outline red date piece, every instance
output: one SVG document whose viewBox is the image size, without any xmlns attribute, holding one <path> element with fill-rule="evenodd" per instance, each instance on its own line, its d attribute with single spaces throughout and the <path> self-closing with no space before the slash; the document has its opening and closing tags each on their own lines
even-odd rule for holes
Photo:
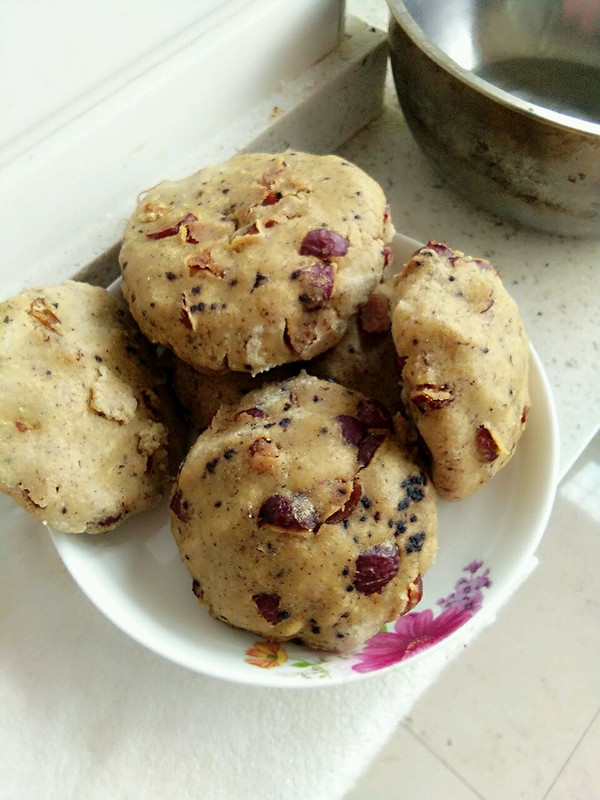
<svg viewBox="0 0 600 800">
<path fill-rule="evenodd" d="M 407 603 L 402 613 L 402 616 L 410 611 L 419 603 L 422 598 L 423 590 L 423 586 L 421 576 L 417 575 L 416 579 L 408 586 L 407 593 Z"/>
<path fill-rule="evenodd" d="M 152 240 L 158 240 L 177 235 L 181 227 L 193 221 L 197 221 L 197 217 L 192 213 L 188 213 L 174 225 L 155 232 L 146 234 L 146 238 Z"/>
<path fill-rule="evenodd" d="M 341 414 L 334 419 L 341 425 L 342 438 L 345 443 L 350 445 L 357 446 L 361 443 L 367 434 L 367 426 L 357 418 L 350 415 Z"/>
<path fill-rule="evenodd" d="M 216 277 L 221 278 L 225 275 L 225 270 L 213 263 L 210 252 L 204 252 L 193 256 L 186 261 L 189 270 L 189 274 L 193 276 L 202 271 L 205 271 L 210 273 Z"/>
<path fill-rule="evenodd" d="M 115 525 L 123 518 L 123 513 L 119 513 L 117 514 L 108 516 L 99 521 L 95 523 L 97 527 L 106 527 Z"/>
<path fill-rule="evenodd" d="M 274 193 L 275 192 L 269 192 L 263 200 L 261 204 L 263 206 L 273 205 L 277 203 L 281 199 L 282 195 L 278 192 Z"/>
<path fill-rule="evenodd" d="M 242 414 L 246 414 L 253 418 L 264 418 L 266 415 L 265 411 L 257 407 L 250 407 L 252 408 L 244 409 L 237 414 L 238 419 Z"/>
<path fill-rule="evenodd" d="M 303 240 L 299 251 L 301 255 L 311 255 L 326 259 L 333 257 L 340 257 L 346 255 L 349 245 L 348 240 L 342 234 L 323 228 L 308 231 Z"/>
<path fill-rule="evenodd" d="M 316 512 L 312 503 L 306 495 L 298 493 L 291 496 L 277 495 L 270 496 L 262 505 L 258 513 L 259 524 L 270 524 L 291 531 L 303 531 L 314 530 L 318 523 Z"/>
<path fill-rule="evenodd" d="M 245 236 L 257 235 L 259 232 L 256 222 L 253 222 L 242 228 L 237 230 L 234 235 L 234 238 Z"/>
<path fill-rule="evenodd" d="M 375 399 L 369 398 L 359 401 L 357 408 L 356 417 L 369 428 L 382 429 L 387 429 L 391 430 L 393 426 L 392 419 L 390 412 L 382 403 Z"/>
<path fill-rule="evenodd" d="M 434 384 L 422 384 L 417 386 L 415 391 L 411 395 L 411 400 L 416 407 L 423 413 L 434 410 L 438 410 L 451 405 L 454 401 L 454 395 L 447 385 L 443 385 L 439 386 Z"/>
<path fill-rule="evenodd" d="M 376 401 L 366 400 L 362 408 L 360 402 L 358 413 L 363 415 L 362 419 L 348 415 L 338 415 L 335 419 L 341 425 L 342 439 L 346 444 L 358 447 L 357 454 L 357 462 L 362 467 L 366 467 L 372 459 L 377 449 L 387 436 L 368 432 L 370 427 L 377 429 L 388 427 L 388 423 L 382 425 L 389 415 L 384 407 L 378 408 Z"/>
<path fill-rule="evenodd" d="M 333 524 L 341 522 L 348 518 L 358 505 L 362 492 L 362 486 L 357 482 L 355 482 L 350 496 L 342 508 L 330 516 L 325 521 L 326 524 Z"/>
<path fill-rule="evenodd" d="M 496 274 L 496 271 L 489 261 L 483 259 L 475 258 L 474 261 L 480 269 L 486 271 L 490 271 Z"/>
<path fill-rule="evenodd" d="M 277 625 L 283 619 L 287 618 L 289 614 L 280 610 L 280 596 L 275 593 L 259 593 L 252 597 L 258 611 L 265 620 L 272 625 Z"/>
<path fill-rule="evenodd" d="M 432 250 L 440 255 L 447 257 L 451 257 L 454 256 L 454 251 L 445 244 L 433 241 L 429 241 L 426 246 L 426 247 L 417 252 L 422 252 L 427 249 Z"/>
<path fill-rule="evenodd" d="M 180 321 L 184 326 L 187 330 L 193 330 L 193 326 L 191 318 L 185 305 L 182 305 L 180 312 Z"/>
<path fill-rule="evenodd" d="M 368 434 L 358 447 L 357 456 L 357 461 L 361 467 L 365 467 L 369 464 L 378 448 L 385 439 L 385 435 L 378 435 Z"/>
<path fill-rule="evenodd" d="M 500 450 L 498 444 L 489 430 L 484 425 L 480 425 L 477 429 L 475 436 L 475 442 L 478 453 L 483 460 L 491 463 L 499 456 Z"/>
<path fill-rule="evenodd" d="M 381 592 L 386 585 L 394 578 L 398 571 L 399 565 L 399 557 L 397 547 L 393 545 L 375 545 L 359 555 L 356 560 L 356 569 L 353 581 L 355 589 L 362 594 L 369 595 Z"/>
<path fill-rule="evenodd" d="M 188 503 L 183 497 L 181 490 L 177 490 L 171 499 L 170 508 L 171 510 L 180 521 L 186 524 L 190 521 L 191 517 Z"/>
</svg>

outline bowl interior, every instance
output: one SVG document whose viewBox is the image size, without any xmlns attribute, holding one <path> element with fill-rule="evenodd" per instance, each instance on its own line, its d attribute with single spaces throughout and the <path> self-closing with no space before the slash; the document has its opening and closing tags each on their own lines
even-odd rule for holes
<svg viewBox="0 0 600 800">
<path fill-rule="evenodd" d="M 390 6 L 398 19 L 398 9 L 405 9 L 422 31 L 425 38 L 461 67 L 518 98 L 548 109 L 590 122 L 600 123 L 600 5 L 594 0 L 407 0 L 403 3 L 391 1 Z"/>
</svg>

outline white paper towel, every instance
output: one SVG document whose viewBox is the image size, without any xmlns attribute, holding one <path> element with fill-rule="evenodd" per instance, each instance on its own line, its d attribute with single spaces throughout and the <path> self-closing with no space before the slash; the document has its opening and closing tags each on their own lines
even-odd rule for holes
<svg viewBox="0 0 600 800">
<path fill-rule="evenodd" d="M 60 561 L 45 529 L 5 498 L 0 498 L 2 579 L 0 587 L 1 695 L 0 797 L 4 800 L 64 800 L 71 797 L 86 800 L 160 800 L 171 799 L 243 800 L 256 795 L 286 800 L 335 800 L 343 797 L 417 700 L 443 669 L 493 619 L 494 609 L 481 612 L 448 645 L 389 672 L 343 686 L 290 689 L 255 688 L 204 677 L 174 665 L 143 649 L 107 621 L 81 593 Z M 523 581 L 537 562 L 529 561 L 501 601 Z"/>
</svg>

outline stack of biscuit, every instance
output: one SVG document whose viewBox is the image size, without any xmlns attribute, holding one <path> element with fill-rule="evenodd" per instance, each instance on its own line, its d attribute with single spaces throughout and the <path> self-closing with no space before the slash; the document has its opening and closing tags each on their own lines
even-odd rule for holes
<svg viewBox="0 0 600 800">
<path fill-rule="evenodd" d="M 124 304 L 102 290 L 73 283 L 24 293 L 1 305 L 0 322 L 0 488 L 57 530 L 94 533 L 112 529 L 130 514 L 152 507 L 170 489 L 171 528 L 197 596 L 217 619 L 277 641 L 295 640 L 323 650 L 350 651 L 420 601 L 423 576 L 437 552 L 437 497 L 460 501 L 488 482 L 513 456 L 528 413 L 528 342 L 518 311 L 491 264 L 433 242 L 417 251 L 396 277 L 390 277 L 393 229 L 383 189 L 359 168 L 341 158 L 288 151 L 280 155 L 247 153 L 178 181 L 161 183 L 144 195 L 127 226 L 120 255 Z M 188 440 L 183 458 L 177 407 L 166 386 L 153 345 L 169 352 L 171 386 L 184 409 Z"/>
</svg>

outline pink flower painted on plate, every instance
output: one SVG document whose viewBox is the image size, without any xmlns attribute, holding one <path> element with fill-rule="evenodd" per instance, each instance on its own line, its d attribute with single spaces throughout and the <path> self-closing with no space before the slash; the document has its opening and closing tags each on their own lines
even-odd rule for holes
<svg viewBox="0 0 600 800">
<path fill-rule="evenodd" d="M 491 586 L 490 571 L 481 560 L 473 560 L 463 568 L 461 577 L 457 580 L 451 593 L 437 601 L 436 605 L 443 609 L 436 617 L 430 608 L 419 612 L 412 611 L 399 618 L 393 625 L 389 623 L 392 630 L 386 630 L 387 626 L 368 641 L 363 650 L 355 656 L 356 660 L 351 669 L 364 674 L 377 671 L 400 662 L 439 643 L 467 622 L 481 608 L 483 601 L 483 591 Z M 282 645 L 268 641 L 259 641 L 246 650 L 246 663 L 265 669 L 282 666 L 289 658 Z M 311 657 L 318 656 L 318 660 L 298 660 L 291 665 L 300 669 L 299 673 L 304 677 L 330 677 L 330 673 L 323 665 L 328 663 L 329 654 L 310 650 Z"/>
<path fill-rule="evenodd" d="M 489 575 L 490 570 L 487 568 L 480 573 L 479 572 L 484 565 L 483 561 L 474 561 L 463 568 L 463 572 L 469 573 L 470 577 L 461 577 L 455 584 L 454 591 L 446 597 L 440 599 L 436 603 L 444 609 L 452 607 L 458 607 L 466 611 L 474 613 L 480 610 L 483 602 L 483 596 L 482 589 L 488 589 L 492 584 Z"/>
<path fill-rule="evenodd" d="M 455 606 L 447 608 L 435 618 L 431 609 L 410 613 L 397 620 L 394 626 L 394 632 L 386 632 L 375 634 L 369 641 L 362 652 L 358 656 L 358 662 L 351 668 L 357 672 L 366 673 L 382 669 L 404 660 L 424 650 L 441 641 L 460 627 L 471 618 L 472 613 Z"/>
</svg>

